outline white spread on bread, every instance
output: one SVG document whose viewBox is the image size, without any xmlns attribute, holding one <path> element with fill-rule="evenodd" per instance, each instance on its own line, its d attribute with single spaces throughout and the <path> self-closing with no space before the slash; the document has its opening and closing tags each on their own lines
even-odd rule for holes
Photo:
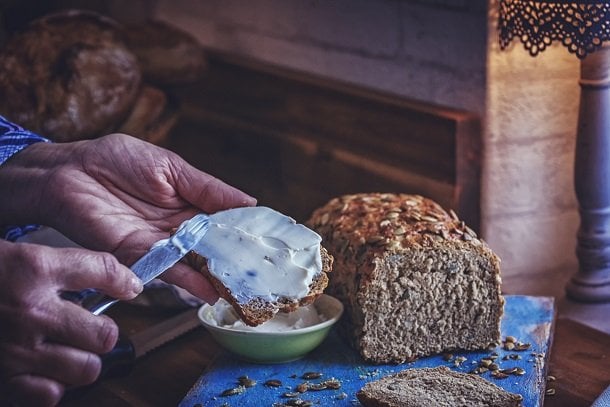
<svg viewBox="0 0 610 407">
<path fill-rule="evenodd" d="M 221 298 L 217 302 L 211 309 L 211 311 L 206 317 L 208 322 L 217 326 L 229 329 L 243 331 L 268 332 L 284 332 L 307 327 L 315 325 L 326 320 L 324 316 L 318 312 L 314 304 L 301 307 L 294 311 L 289 313 L 278 313 L 271 319 L 255 327 L 249 326 L 242 321 L 237 314 L 232 306 L 225 300 Z"/>
<path fill-rule="evenodd" d="M 209 228 L 205 236 L 192 250 L 206 258 L 210 273 L 224 284 L 238 301 L 244 303 L 256 298 L 273 301 L 283 298 L 298 299 L 306 296 L 315 275 L 319 274 L 322 269 L 320 249 L 321 236 L 293 219 L 267 207 L 242 207 L 219 212 L 210 216 Z"/>
</svg>

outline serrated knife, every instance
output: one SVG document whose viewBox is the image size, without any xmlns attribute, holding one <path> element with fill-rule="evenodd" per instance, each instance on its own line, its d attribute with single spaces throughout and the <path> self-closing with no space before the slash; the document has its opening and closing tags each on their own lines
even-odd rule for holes
<svg viewBox="0 0 610 407">
<path fill-rule="evenodd" d="M 201 325 L 197 316 L 197 307 L 180 313 L 163 321 L 129 336 L 121 335 L 117 343 L 112 351 L 101 356 L 102 362 L 102 370 L 100 374 L 100 379 L 125 375 L 130 372 L 136 359 L 194 329 Z"/>
</svg>

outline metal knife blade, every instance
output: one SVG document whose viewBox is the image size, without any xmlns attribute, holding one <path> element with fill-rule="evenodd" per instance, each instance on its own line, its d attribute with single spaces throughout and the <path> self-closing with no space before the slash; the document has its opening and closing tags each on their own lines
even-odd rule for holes
<svg viewBox="0 0 610 407">
<path fill-rule="evenodd" d="M 203 237 L 208 229 L 209 216 L 203 214 L 199 214 L 182 223 L 175 233 L 169 239 L 158 242 L 152 247 L 150 251 L 134 264 L 130 269 L 146 284 L 174 265 L 192 249 Z"/>
<path fill-rule="evenodd" d="M 145 285 L 174 265 L 192 249 L 203 237 L 208 230 L 209 216 L 205 214 L 199 214 L 182 223 L 174 234 L 168 239 L 162 240 L 154 244 L 150 250 L 130 268 L 141 280 Z M 97 291 L 89 289 L 65 297 L 79 303 L 86 309 L 91 311 L 94 315 L 98 315 L 102 313 L 118 300 L 103 295 Z"/>
</svg>

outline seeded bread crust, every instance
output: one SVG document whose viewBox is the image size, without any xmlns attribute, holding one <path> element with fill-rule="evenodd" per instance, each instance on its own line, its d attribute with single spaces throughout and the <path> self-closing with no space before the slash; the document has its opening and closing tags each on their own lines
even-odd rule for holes
<svg viewBox="0 0 610 407">
<path fill-rule="evenodd" d="M 500 261 L 487 245 L 452 212 L 448 213 L 433 201 L 417 195 L 369 193 L 349 195 L 336 198 L 314 212 L 307 224 L 322 236 L 324 244 L 335 260 L 327 292 L 341 300 L 345 307 L 345 318 L 343 322 L 347 337 L 366 360 L 376 363 L 403 363 L 421 357 L 457 349 L 469 350 L 482 349 L 493 343 L 500 343 L 500 323 L 504 301 L 500 291 Z"/>
<path fill-rule="evenodd" d="M 522 396 L 508 392 L 496 385 L 479 376 L 453 371 L 445 366 L 433 368 L 409 369 L 367 384 L 356 394 L 359 401 L 366 407 L 427 407 L 431 406 L 442 407 L 486 407 L 490 406 L 499 407 L 516 407 L 521 406 Z"/>
<path fill-rule="evenodd" d="M 290 312 L 295 310 L 299 307 L 309 305 L 322 294 L 327 285 L 329 280 L 327 274 L 332 271 L 333 263 L 333 258 L 324 247 L 320 247 L 322 262 L 322 271 L 315 276 L 309 287 L 309 293 L 305 297 L 298 299 L 282 298 L 277 301 L 270 302 L 259 298 L 254 298 L 246 303 L 241 303 L 234 297 L 229 289 L 218 279 L 209 272 L 206 259 L 195 252 L 190 252 L 186 258 L 187 263 L 197 270 L 201 271 L 211 282 L 218 292 L 220 297 L 228 301 L 239 315 L 243 322 L 250 326 L 256 326 L 261 324 L 272 318 L 278 312 Z"/>
</svg>

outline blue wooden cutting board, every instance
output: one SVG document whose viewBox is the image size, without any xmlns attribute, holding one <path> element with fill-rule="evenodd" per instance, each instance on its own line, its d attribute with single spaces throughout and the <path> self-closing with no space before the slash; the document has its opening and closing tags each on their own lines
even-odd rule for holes
<svg viewBox="0 0 610 407">
<path fill-rule="evenodd" d="M 499 345 L 492 351 L 470 352 L 453 352 L 452 360 L 445 360 L 442 355 L 423 358 L 411 363 L 396 365 L 369 365 L 337 335 L 333 331 L 321 346 L 300 360 L 284 364 L 252 364 L 227 354 L 218 357 L 180 403 L 180 407 L 209 406 L 269 406 L 288 401 L 281 395 L 294 390 L 296 386 L 304 381 L 302 375 L 306 372 L 322 372 L 324 377 L 309 381 L 315 383 L 333 377 L 341 381 L 341 388 L 334 390 L 308 391 L 299 398 L 312 401 L 315 406 L 360 406 L 355 394 L 365 383 L 408 368 L 443 366 L 462 372 L 470 372 L 477 366 L 479 361 L 494 352 L 498 354 L 496 361 L 502 369 L 520 367 L 526 371 L 523 376 L 511 375 L 503 379 L 493 378 L 489 372 L 483 373 L 482 376 L 510 392 L 522 394 L 524 407 L 543 406 L 547 365 L 552 336 L 553 323 L 555 311 L 553 298 L 548 297 L 506 296 L 505 312 L 501 325 L 502 339 L 509 335 L 532 346 L 526 351 L 508 351 Z M 237 380 L 242 375 L 257 381 L 256 385 L 237 395 L 221 396 L 222 391 L 237 387 Z M 282 383 L 281 387 L 273 388 L 262 385 L 268 379 L 279 379 Z M 456 363 L 456 357 L 467 358 L 461 363 Z"/>
</svg>

